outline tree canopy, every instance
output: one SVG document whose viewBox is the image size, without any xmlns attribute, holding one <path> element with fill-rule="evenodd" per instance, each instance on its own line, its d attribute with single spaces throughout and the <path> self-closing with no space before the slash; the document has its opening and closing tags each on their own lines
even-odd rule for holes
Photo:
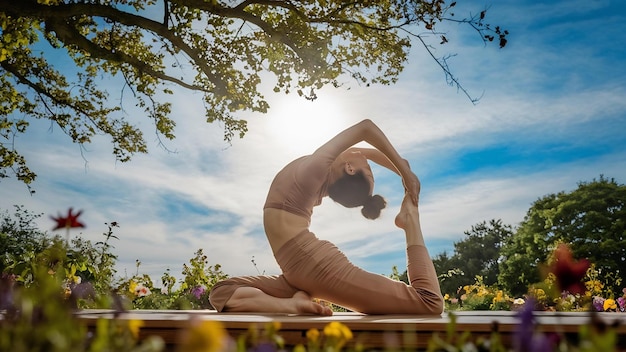
<svg viewBox="0 0 626 352">
<path fill-rule="evenodd" d="M 550 253 L 561 243 L 569 244 L 575 258 L 585 258 L 590 260 L 599 272 L 599 279 L 614 292 L 621 290 L 626 278 L 626 200 L 626 185 L 618 184 L 615 180 L 601 177 L 590 182 L 581 182 L 574 191 L 546 195 L 534 202 L 514 235 L 510 237 L 501 252 L 503 258 L 500 268 L 499 282 L 513 294 L 524 294 L 530 285 L 540 281 L 540 264 L 546 262 Z"/>
<path fill-rule="evenodd" d="M 409 0 L 346 1 L 330 0 L 295 1 L 261 0 L 0 0 L 0 101 L 0 179 L 12 174 L 28 185 L 36 176 L 14 144 L 15 138 L 24 133 L 33 119 L 47 119 L 60 128 L 77 144 L 88 144 L 96 134 L 110 136 L 115 157 L 122 162 L 127 161 L 135 154 L 148 152 L 142 130 L 127 121 L 122 99 L 111 99 L 109 92 L 100 86 L 102 77 L 119 77 L 124 81 L 119 90 L 151 119 L 158 136 L 173 139 L 175 122 L 170 115 L 171 103 L 162 99 L 163 94 L 172 94 L 174 86 L 201 93 L 208 123 L 219 122 L 223 127 L 226 142 L 247 132 L 247 123 L 236 114 L 245 111 L 265 113 L 269 107 L 260 86 L 263 71 L 275 76 L 273 92 L 294 92 L 308 99 L 315 99 L 317 90 L 326 85 L 341 86 L 340 75 L 348 75 L 361 84 L 393 84 L 406 63 L 410 46 L 416 42 L 428 50 L 447 75 L 448 82 L 464 91 L 450 71 L 444 58 L 434 57 L 432 48 L 449 40 L 439 26 L 443 20 L 464 23 L 478 32 L 485 42 L 494 41 L 501 47 L 506 46 L 507 31 L 484 23 L 485 9 L 465 19 L 457 19 L 452 11 L 457 2 Z M 62 70 L 63 59 L 70 63 L 71 70 Z"/>
<path fill-rule="evenodd" d="M 440 280 L 442 292 L 452 294 L 456 293 L 463 286 L 473 284 L 476 280 L 476 276 L 481 276 L 483 282 L 487 285 L 493 285 L 497 283 L 499 272 L 499 262 L 501 249 L 504 244 L 513 233 L 512 226 L 501 223 L 503 221 L 493 219 L 488 223 L 484 221 L 473 226 L 470 231 L 465 231 L 466 238 L 454 243 L 454 253 L 450 256 L 445 252 L 436 256 L 433 260 L 434 265 Z"/>
</svg>

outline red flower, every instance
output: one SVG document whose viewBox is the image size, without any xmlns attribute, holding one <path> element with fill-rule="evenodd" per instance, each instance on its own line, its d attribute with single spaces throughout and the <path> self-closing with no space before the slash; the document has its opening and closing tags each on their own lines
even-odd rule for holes
<svg viewBox="0 0 626 352">
<path fill-rule="evenodd" d="M 51 216 L 51 219 L 55 221 L 57 225 L 53 229 L 53 231 L 60 229 L 67 228 L 65 229 L 74 228 L 84 228 L 85 226 L 84 224 L 78 221 L 78 217 L 82 214 L 82 210 L 78 211 L 74 214 L 72 214 L 73 208 L 69 208 L 67 217 L 60 216 L 56 217 Z"/>
<path fill-rule="evenodd" d="M 555 251 L 555 262 L 551 265 L 550 270 L 555 276 L 560 290 L 563 291 L 567 291 L 573 294 L 585 294 L 585 285 L 581 281 L 590 265 L 589 261 L 586 259 L 582 259 L 578 261 L 574 261 L 570 248 L 566 244 L 560 243 Z"/>
</svg>

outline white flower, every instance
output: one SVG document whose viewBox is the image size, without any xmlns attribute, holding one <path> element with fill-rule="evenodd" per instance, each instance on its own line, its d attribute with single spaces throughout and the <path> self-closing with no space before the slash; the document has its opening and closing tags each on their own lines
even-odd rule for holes
<svg viewBox="0 0 626 352">
<path fill-rule="evenodd" d="M 141 284 L 139 284 L 135 287 L 135 291 L 134 292 L 137 297 L 143 297 L 148 295 L 151 294 L 150 290 L 146 287 Z"/>
<path fill-rule="evenodd" d="M 512 302 L 516 305 L 523 305 L 525 302 L 526 301 L 522 298 L 517 298 Z"/>
</svg>

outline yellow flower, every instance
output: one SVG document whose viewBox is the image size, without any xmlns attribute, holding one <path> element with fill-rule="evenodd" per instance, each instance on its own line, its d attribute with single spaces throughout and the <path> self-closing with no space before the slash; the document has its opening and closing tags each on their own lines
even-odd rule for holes
<svg viewBox="0 0 626 352">
<path fill-rule="evenodd" d="M 448 299 L 450 298 L 449 294 L 446 293 L 444 296 L 444 301 L 450 300 Z"/>
<path fill-rule="evenodd" d="M 328 337 L 334 337 L 346 341 L 352 339 L 353 336 L 351 331 L 348 327 L 343 324 L 339 322 L 334 321 L 324 326 L 324 335 Z"/>
<path fill-rule="evenodd" d="M 66 299 L 70 297 L 72 292 L 70 288 L 69 287 L 65 287 L 64 290 L 64 298 Z"/>
<path fill-rule="evenodd" d="M 144 321 L 140 320 L 133 319 L 128 321 L 128 327 L 130 331 L 135 339 L 138 339 L 139 335 L 140 328 L 144 325 Z"/>
<path fill-rule="evenodd" d="M 179 347 L 178 351 L 193 352 L 213 352 L 222 351 L 224 347 L 225 341 L 227 335 L 226 331 L 221 323 L 216 321 L 203 321 L 193 324 L 186 332 L 185 337 Z"/>
<path fill-rule="evenodd" d="M 604 311 L 615 310 L 617 309 L 617 305 L 614 299 L 605 299 L 603 307 Z"/>
<path fill-rule="evenodd" d="M 541 301 L 541 300 L 545 300 L 547 297 L 547 296 L 544 290 L 539 288 L 540 289 L 535 289 L 535 295 L 537 299 Z"/>
<path fill-rule="evenodd" d="M 129 292 L 133 293 L 134 294 L 135 294 L 136 286 L 137 288 L 137 283 L 133 281 L 130 281 L 129 284 Z"/>
<path fill-rule="evenodd" d="M 301 344 L 299 344 L 294 347 L 293 352 L 306 352 L 306 348 Z"/>
<path fill-rule="evenodd" d="M 278 321 L 273 321 L 272 320 L 271 325 L 272 330 L 276 331 L 280 330 L 281 326 L 281 323 Z"/>
<path fill-rule="evenodd" d="M 318 340 L 320 333 L 318 329 L 312 328 L 308 330 L 306 334 L 307 339 L 312 342 L 316 342 Z"/>
</svg>

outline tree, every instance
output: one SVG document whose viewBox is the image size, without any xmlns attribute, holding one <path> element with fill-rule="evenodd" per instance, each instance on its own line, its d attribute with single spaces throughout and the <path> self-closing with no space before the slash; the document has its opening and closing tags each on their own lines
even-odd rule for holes
<svg viewBox="0 0 626 352">
<path fill-rule="evenodd" d="M 34 255 L 34 253 L 40 253 L 51 245 L 52 240 L 47 238 L 46 234 L 37 228 L 35 222 L 42 214 L 35 214 L 27 210 L 22 206 L 15 206 L 15 212 L 11 215 L 7 209 L 0 216 L 0 274 L 6 271 L 11 264 L 20 261 L 27 263 Z"/>
<path fill-rule="evenodd" d="M 262 72 L 267 71 L 275 76 L 273 92 L 294 92 L 308 99 L 316 99 L 316 90 L 326 85 L 341 86 L 340 75 L 347 74 L 361 84 L 393 84 L 402 70 L 412 43 L 416 41 L 430 53 L 447 75 L 448 82 L 467 94 L 449 70 L 445 58 L 435 58 L 432 46 L 449 40 L 438 28 L 443 21 L 465 23 L 477 31 L 485 42 L 496 41 L 502 47 L 506 45 L 508 31 L 484 23 L 486 9 L 467 19 L 456 19 L 451 11 L 457 2 L 404 0 L 355 1 L 321 0 L 315 1 L 212 0 L 0 0 L 0 73 L 2 106 L 0 112 L 0 179 L 11 173 L 28 185 L 36 176 L 13 143 L 15 138 L 27 130 L 30 119 L 48 119 L 63 130 L 75 143 L 88 144 L 96 133 L 111 137 L 115 157 L 122 162 L 130 160 L 134 154 L 148 152 L 141 130 L 125 120 L 124 99 L 132 92 L 131 100 L 152 120 L 158 137 L 174 138 L 175 121 L 170 117 L 171 105 L 162 95 L 173 93 L 174 86 L 202 93 L 208 122 L 222 123 L 226 142 L 247 132 L 247 123 L 235 114 L 245 110 L 263 113 L 270 108 L 259 88 Z M 112 102 L 108 92 L 98 87 L 101 77 L 122 77 L 121 102 Z M 70 76 L 56 68 L 61 62 L 74 68 Z"/>
<path fill-rule="evenodd" d="M 438 255 L 433 261 L 441 283 L 442 291 L 448 293 L 456 293 L 459 287 L 474 283 L 476 276 L 481 276 L 485 285 L 493 285 L 497 283 L 499 272 L 499 261 L 501 257 L 500 251 L 505 242 L 513 233 L 511 226 L 502 223 L 502 221 L 493 219 L 488 222 L 484 221 L 472 226 L 471 230 L 463 232 L 466 236 L 463 240 L 454 243 L 454 252 L 451 257 L 446 253 Z"/>
<path fill-rule="evenodd" d="M 590 182 L 581 182 L 575 191 L 547 195 L 534 202 L 517 231 L 509 240 L 502 250 L 503 259 L 500 269 L 499 282 L 512 293 L 517 295 L 526 293 L 528 286 L 540 281 L 540 265 L 546 262 L 550 253 L 561 243 L 569 244 L 575 258 L 585 258 L 594 263 L 599 272 L 599 278 L 608 290 L 619 293 L 626 278 L 626 199 L 626 186 L 618 184 L 615 180 L 601 177 Z"/>
</svg>

